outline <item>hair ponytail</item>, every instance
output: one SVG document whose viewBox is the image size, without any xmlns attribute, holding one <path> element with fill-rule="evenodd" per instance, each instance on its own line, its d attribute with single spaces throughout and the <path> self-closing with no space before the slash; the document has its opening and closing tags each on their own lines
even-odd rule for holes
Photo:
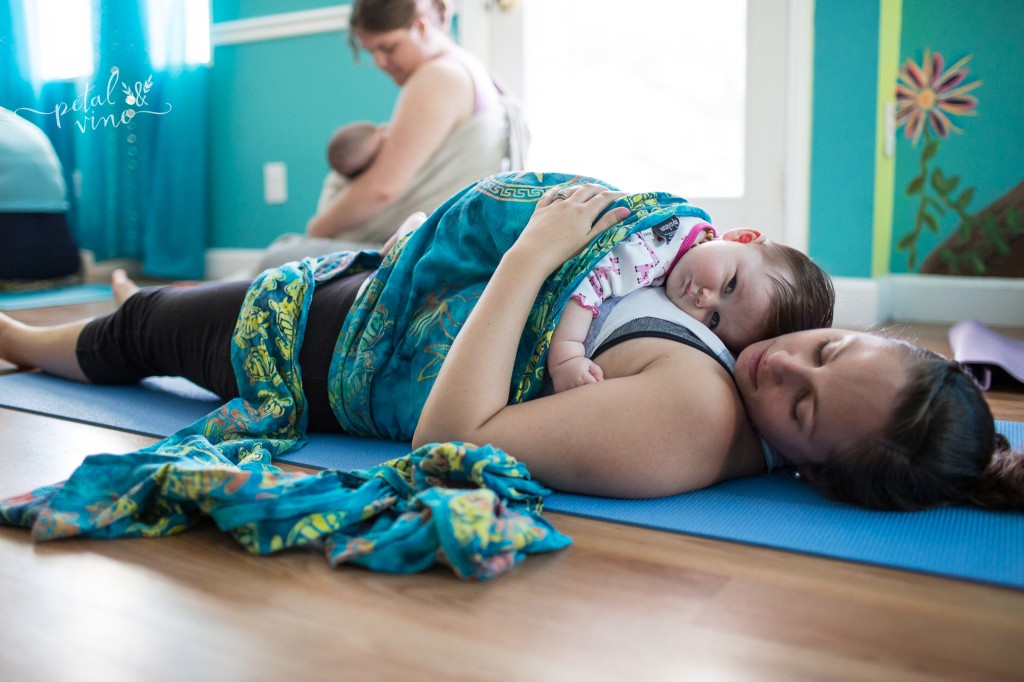
<svg viewBox="0 0 1024 682">
<path fill-rule="evenodd" d="M 1024 510 L 1024 452 L 1012 450 L 1008 440 L 1001 434 L 996 433 L 996 450 L 989 464 L 978 478 L 974 487 L 967 492 L 967 502 L 983 508 L 995 510 Z"/>
</svg>

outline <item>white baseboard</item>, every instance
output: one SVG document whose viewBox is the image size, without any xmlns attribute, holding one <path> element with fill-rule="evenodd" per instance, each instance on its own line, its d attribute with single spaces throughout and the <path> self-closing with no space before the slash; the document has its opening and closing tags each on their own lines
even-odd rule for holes
<svg viewBox="0 0 1024 682">
<path fill-rule="evenodd" d="M 959 277 L 928 275 L 891 275 L 874 279 L 852 278 L 834 278 L 837 297 L 835 326 L 859 328 L 878 325 L 889 321 L 935 323 L 953 323 L 961 320 L 972 319 L 994 326 L 1024 326 L 1024 279 Z"/>
<path fill-rule="evenodd" d="M 875 279 L 842 277 L 834 278 L 836 297 L 834 327 L 859 329 L 874 327 L 890 321 L 938 323 L 952 323 L 966 319 L 974 319 L 985 324 L 1000 326 L 1024 326 L 1024 279 L 959 277 L 910 275 L 892 275 Z M 259 249 L 215 248 L 206 251 L 206 279 L 213 280 L 232 276 L 240 271 L 254 268 L 263 252 Z"/>
<path fill-rule="evenodd" d="M 862 278 L 840 278 L 833 278 L 836 295 L 836 302 L 833 325 L 838 328 L 861 329 L 872 328 L 885 321 L 881 308 L 880 284 L 877 280 Z"/>
<path fill-rule="evenodd" d="M 246 270 L 252 271 L 256 266 L 263 251 L 262 249 L 229 248 L 212 248 L 205 251 L 205 280 L 217 280 L 231 277 L 237 273 Z"/>
</svg>

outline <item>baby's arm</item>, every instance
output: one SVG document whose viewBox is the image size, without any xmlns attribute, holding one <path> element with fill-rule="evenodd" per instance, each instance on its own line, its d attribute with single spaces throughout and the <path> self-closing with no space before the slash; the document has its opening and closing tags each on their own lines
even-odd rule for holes
<svg viewBox="0 0 1024 682">
<path fill-rule="evenodd" d="M 552 340 L 548 356 L 547 365 L 556 393 L 590 383 L 594 383 L 603 379 L 603 372 L 598 366 L 585 356 L 584 341 L 593 318 L 592 312 L 571 298 L 563 311 L 562 316 L 553 333 Z"/>
</svg>

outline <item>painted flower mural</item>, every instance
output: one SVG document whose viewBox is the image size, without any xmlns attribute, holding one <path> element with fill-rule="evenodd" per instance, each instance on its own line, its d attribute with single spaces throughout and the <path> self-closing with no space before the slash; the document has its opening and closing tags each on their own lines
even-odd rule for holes
<svg viewBox="0 0 1024 682">
<path fill-rule="evenodd" d="M 909 182 L 906 192 L 909 197 L 920 197 L 913 229 L 901 237 L 897 244 L 897 250 L 908 251 L 908 269 L 916 268 L 918 257 L 917 248 L 919 239 L 926 229 L 938 234 L 940 218 L 953 211 L 960 219 L 962 225 L 970 225 L 971 219 L 966 210 L 974 195 L 974 187 L 961 187 L 961 177 L 946 176 L 939 167 L 930 165 L 937 155 L 940 140 L 948 137 L 951 132 L 962 133 L 950 117 L 976 114 L 978 101 L 972 93 L 983 81 L 967 81 L 969 71 L 966 67 L 972 56 L 966 56 L 947 69 L 941 53 L 925 49 L 920 65 L 909 58 L 900 70 L 896 88 L 897 106 L 897 124 L 915 148 L 923 141 L 918 175 Z"/>
<path fill-rule="evenodd" d="M 977 99 L 970 92 L 982 85 L 982 81 L 965 82 L 969 72 L 966 66 L 972 55 L 967 56 L 943 72 L 944 60 L 940 53 L 926 49 L 920 66 L 908 59 L 901 69 L 896 91 L 897 103 L 897 125 L 904 128 L 906 137 L 911 139 L 915 148 L 927 128 L 942 138 L 948 137 L 950 131 L 961 132 L 951 121 L 950 116 L 976 115 Z"/>
</svg>

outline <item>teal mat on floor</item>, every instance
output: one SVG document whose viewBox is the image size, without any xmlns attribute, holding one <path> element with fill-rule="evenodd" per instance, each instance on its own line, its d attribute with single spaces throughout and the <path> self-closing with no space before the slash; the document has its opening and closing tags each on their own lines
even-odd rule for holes
<svg viewBox="0 0 1024 682">
<path fill-rule="evenodd" d="M 104 284 L 85 284 L 41 291 L 23 292 L 0 292 L 0 310 L 11 311 L 47 307 L 113 300 L 111 286 Z"/>
<path fill-rule="evenodd" d="M 1024 513 L 998 513 L 963 507 L 908 513 L 874 512 L 832 502 L 784 472 L 721 483 L 702 491 L 656 500 L 629 501 L 556 493 L 545 499 L 547 510 L 640 526 L 945 576 L 1024 589 Z M 180 379 L 156 378 L 135 386 L 89 386 L 34 373 L 0 376 L 0 405 L 152 435 L 164 436 L 199 418 L 218 403 L 215 397 Z M 350 469 L 370 466 L 407 453 L 409 444 L 336 435 L 314 434 L 305 447 L 280 461 L 324 468 Z M 1024 444 L 1024 423 L 1000 421 L 998 427 L 1016 445 Z"/>
</svg>

